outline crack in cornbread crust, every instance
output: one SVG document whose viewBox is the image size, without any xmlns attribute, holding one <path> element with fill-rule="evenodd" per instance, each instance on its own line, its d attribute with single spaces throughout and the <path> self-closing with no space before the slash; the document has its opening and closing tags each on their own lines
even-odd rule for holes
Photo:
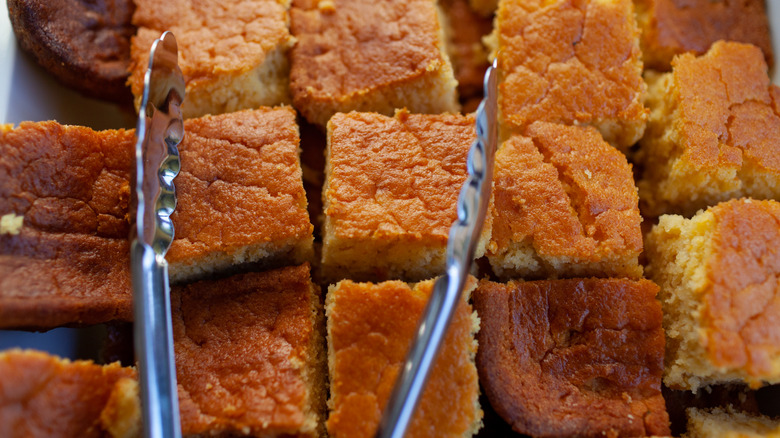
<svg viewBox="0 0 780 438">
<path fill-rule="evenodd" d="M 326 300 L 329 370 L 331 385 L 331 396 L 328 402 L 330 414 L 327 424 L 329 435 L 335 438 L 372 436 L 375 432 L 414 334 L 420 317 L 433 288 L 433 280 L 410 285 L 396 280 L 379 284 L 359 283 L 345 280 L 329 287 Z M 470 437 L 481 428 L 482 413 L 478 399 L 479 392 L 477 372 L 474 363 L 477 345 L 473 335 L 479 328 L 479 321 L 468 303 L 468 298 L 477 281 L 470 277 L 456 311 L 406 436 L 413 437 Z"/>
<path fill-rule="evenodd" d="M 392 118 L 373 113 L 336 114 L 329 123 L 326 176 L 323 197 L 325 217 L 322 260 L 324 273 L 331 279 L 380 280 L 395 278 L 414 281 L 431 277 L 444 272 L 446 246 L 450 228 L 456 217 L 456 200 L 467 175 L 465 162 L 470 147 L 476 135 L 473 116 L 438 115 L 416 115 L 401 110 Z M 474 257 L 481 257 L 490 235 L 492 219 L 488 216 Z"/>
<path fill-rule="evenodd" d="M 338 112 L 371 111 L 391 115 L 396 108 L 407 108 L 414 113 L 430 113 L 457 112 L 459 108 L 455 91 L 457 86 L 449 59 L 444 52 L 444 33 L 440 23 L 436 2 L 429 0 L 407 0 L 390 3 L 359 0 L 295 0 L 291 12 L 291 29 L 298 41 L 291 53 L 290 88 L 295 106 L 308 121 L 324 128 L 332 115 Z"/>
<path fill-rule="evenodd" d="M 152 43 L 163 31 L 170 30 L 176 35 L 179 51 L 179 64 L 185 79 L 187 96 L 181 108 L 185 118 L 288 103 L 290 99 L 288 89 L 289 65 L 286 54 L 295 41 L 289 32 L 289 0 L 224 0 L 213 2 L 189 0 L 174 0 L 163 2 L 148 0 L 135 0 L 137 7 L 132 22 L 140 29 L 132 41 L 131 54 L 133 60 L 129 82 L 138 107 L 143 89 L 143 77 L 147 69 L 149 49 Z"/>
<path fill-rule="evenodd" d="M 773 53 L 768 19 L 763 0 L 737 0 L 723 1 L 701 0 L 687 0 L 683 2 L 672 0 L 636 0 L 635 4 L 639 26 L 642 31 L 641 43 L 643 60 L 646 68 L 662 71 L 669 71 L 674 56 L 688 51 L 698 55 L 704 54 L 715 41 L 722 40 L 734 41 L 753 44 L 761 48 L 769 65 L 773 65 Z"/>
<path fill-rule="evenodd" d="M 25 436 L 72 437 L 76 436 L 88 438 L 106 436 L 108 431 L 121 434 L 115 436 L 131 436 L 133 429 L 137 432 L 140 425 L 140 412 L 131 391 L 136 377 L 135 369 L 122 367 L 117 363 L 106 365 L 97 365 L 90 361 L 72 361 L 36 351 L 13 349 L 0 353 L 0 432 L 0 436 L 8 437 Z M 131 405 L 120 405 L 127 400 Z"/>
<path fill-rule="evenodd" d="M 754 415 L 737 411 L 732 408 L 723 409 L 719 408 L 709 410 L 690 408 L 686 410 L 688 418 L 687 429 L 684 438 L 780 438 L 780 422 L 763 415 Z"/>
<path fill-rule="evenodd" d="M 521 129 L 534 121 L 592 125 L 598 129 L 609 143 L 620 148 L 626 148 L 639 140 L 644 131 L 647 114 L 642 102 L 646 87 L 641 77 L 642 67 L 638 40 L 639 32 L 634 19 L 632 2 L 628 0 L 593 0 L 574 2 L 562 0 L 551 1 L 531 0 L 509 0 L 501 2 L 497 13 L 495 37 L 487 41 L 496 44 L 498 63 L 504 77 L 499 87 L 499 107 L 501 122 L 506 130 Z"/>
<path fill-rule="evenodd" d="M 473 295 L 474 305 L 482 322 L 478 338 L 480 348 L 476 356 L 480 381 L 494 409 L 518 432 L 534 436 L 669 436 L 668 418 L 660 389 L 663 366 L 664 337 L 661 325 L 661 305 L 654 299 L 659 287 L 647 280 L 585 279 L 548 281 L 496 283 L 483 280 Z"/>
<path fill-rule="evenodd" d="M 202 282 L 175 288 L 172 294 L 173 326 L 183 431 L 187 434 L 221 435 L 246 434 L 261 436 L 322 436 L 325 400 L 325 363 L 324 342 L 317 326 L 323 322 L 319 291 L 311 282 L 308 264 L 260 273 L 244 274 L 217 281 Z"/>
<path fill-rule="evenodd" d="M 637 260 L 642 247 L 637 191 L 633 181 L 632 171 L 624 156 L 605 142 L 594 128 L 574 127 L 538 122 L 526 129 L 526 136 L 512 136 L 497 153 L 494 183 L 494 218 L 492 235 L 487 254 L 494 271 L 501 278 L 518 277 L 625 276 L 637 278 L 643 274 Z"/>
<path fill-rule="evenodd" d="M 664 322 L 668 336 L 665 383 L 672 387 L 696 390 L 710 384 L 740 381 L 756 386 L 763 382 L 780 383 L 780 329 L 773 319 L 780 311 L 780 204 L 773 201 L 738 200 L 725 203 L 698 214 L 690 220 L 674 215 L 663 215 L 647 238 L 649 275 L 662 286 L 660 297 L 664 305 Z"/>
<path fill-rule="evenodd" d="M 780 156 L 777 152 L 777 140 L 780 136 L 780 89 L 770 84 L 765 61 L 759 49 L 745 44 L 716 42 L 705 56 L 697 58 L 690 54 L 681 55 L 673 60 L 674 72 L 663 75 L 647 75 L 650 85 L 648 104 L 652 110 L 647 134 L 642 140 L 638 159 L 644 162 L 644 177 L 638 184 L 644 213 L 653 217 L 664 213 L 679 213 L 689 217 L 698 210 L 725 200 L 745 196 L 764 199 L 780 197 Z"/>
<path fill-rule="evenodd" d="M 179 282 L 199 277 L 207 273 L 226 269 L 232 265 L 272 258 L 276 262 L 302 263 L 313 258 L 313 227 L 309 219 L 298 150 L 300 140 L 294 112 L 289 106 L 275 109 L 267 108 L 185 121 L 186 137 L 180 147 L 182 170 L 174 182 L 177 189 L 178 205 L 172 216 L 177 235 L 166 257 L 171 264 L 171 281 Z"/>
</svg>

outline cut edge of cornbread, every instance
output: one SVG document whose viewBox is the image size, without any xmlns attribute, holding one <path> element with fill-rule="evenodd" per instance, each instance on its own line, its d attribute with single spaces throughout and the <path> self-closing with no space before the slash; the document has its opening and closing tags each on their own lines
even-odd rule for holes
<svg viewBox="0 0 780 438">
<path fill-rule="evenodd" d="M 328 391 L 327 358 L 327 351 L 324 347 L 326 342 L 324 335 L 325 323 L 325 317 L 320 295 L 320 289 L 309 280 L 310 298 L 310 311 L 313 328 L 306 355 L 310 362 L 307 366 L 303 366 L 302 378 L 307 388 L 307 402 L 304 407 L 304 423 L 300 430 L 304 434 L 320 437 L 326 436 L 325 423 L 327 416 L 327 409 L 326 404 Z"/>
<path fill-rule="evenodd" d="M 268 53 L 262 63 L 254 68 L 242 73 L 217 76 L 216 80 L 200 83 L 196 82 L 188 84 L 186 91 L 186 98 L 182 105 L 183 117 L 192 118 L 210 114 L 219 114 L 232 112 L 264 106 L 276 106 L 282 104 L 289 104 L 291 100 L 289 92 L 289 75 L 290 65 L 286 54 L 295 42 L 290 40 L 278 46 Z M 137 99 L 137 108 L 141 99 Z"/>
<path fill-rule="evenodd" d="M 744 369 L 713 365 L 706 347 L 709 328 L 704 326 L 703 315 L 705 308 L 704 295 L 712 290 L 712 282 L 709 261 L 714 257 L 715 249 L 714 235 L 717 229 L 717 217 L 711 209 L 699 213 L 689 220 L 677 215 L 663 215 L 647 237 L 648 276 L 662 288 L 659 297 L 664 309 L 664 326 L 667 338 L 664 383 L 671 388 L 697 391 L 702 387 L 716 384 L 744 382 L 752 386 L 780 382 L 780 374 L 756 376 Z M 772 368 L 779 369 L 778 360 L 774 358 Z"/>
<path fill-rule="evenodd" d="M 521 242 L 510 242 L 508 248 L 500 254 L 489 254 L 488 259 L 495 275 L 504 280 L 515 278 L 540 278 L 545 277 L 551 279 L 574 277 L 587 277 L 592 276 L 611 277 L 642 278 L 643 268 L 638 262 L 639 254 L 619 254 L 613 251 L 609 251 L 601 254 L 598 261 L 589 261 L 567 256 L 548 257 L 540 256 L 531 243 L 527 241 Z"/>
<path fill-rule="evenodd" d="M 325 312 L 327 323 L 327 333 L 328 345 L 327 350 L 328 378 L 330 382 L 334 381 L 335 365 L 335 352 L 332 345 L 331 338 L 331 331 L 333 318 L 331 316 L 335 298 L 335 292 L 339 287 L 342 282 L 356 283 L 354 281 L 347 279 L 328 286 L 325 303 Z M 480 319 L 476 311 L 472 307 L 471 318 L 471 327 L 470 334 L 472 343 L 469 352 L 469 361 L 476 371 L 476 356 L 478 348 L 478 343 L 476 335 L 479 331 L 480 327 Z M 481 390 L 478 386 L 476 397 L 474 397 L 475 418 L 463 436 L 465 438 L 474 436 L 484 426 L 483 419 L 484 415 L 479 400 Z M 467 282 L 462 294 L 462 298 L 464 302 L 468 303 L 473 292 L 478 287 L 478 283 L 475 278 L 470 278 Z M 425 283 L 429 283 L 433 294 L 433 288 L 435 279 L 412 283 L 406 283 L 410 293 L 417 295 L 421 294 L 420 287 Z M 335 401 L 332 392 L 327 402 L 327 407 L 328 411 L 332 411 L 335 407 Z"/>
<path fill-rule="evenodd" d="M 697 391 L 699 387 L 721 380 L 739 380 L 740 376 L 725 373 L 712 366 L 706 358 L 706 352 L 702 346 L 700 317 L 703 306 L 702 296 L 707 286 L 707 261 L 713 252 L 712 241 L 715 218 L 711 211 L 706 211 L 688 221 L 678 215 L 663 215 L 647 237 L 646 247 L 649 261 L 648 276 L 660 286 L 659 298 L 664 308 L 663 320 L 667 340 L 666 347 L 664 383 L 673 388 L 683 388 Z"/>
<path fill-rule="evenodd" d="M 139 384 L 136 379 L 126 378 L 120 378 L 115 384 L 111 392 L 106 406 L 100 415 L 100 422 L 104 429 L 109 432 L 110 436 L 116 438 L 131 438 L 141 436 L 142 423 L 140 393 Z"/>
<path fill-rule="evenodd" d="M 682 436 L 688 438 L 757 438 L 761 437 L 774 438 L 780 437 L 780 422 L 763 415 L 755 415 L 737 411 L 730 407 L 726 409 L 716 408 L 709 410 L 693 408 L 688 408 L 686 412 L 688 419 L 687 433 Z"/>
<path fill-rule="evenodd" d="M 283 242 L 265 242 L 240 247 L 231 252 L 215 251 L 203 255 L 191 260 L 171 263 L 169 269 L 171 283 L 181 283 L 201 279 L 213 273 L 229 271 L 232 267 L 252 263 L 259 263 L 261 268 L 274 268 L 289 264 L 299 264 L 312 261 L 314 257 L 313 240 L 313 234 L 304 239 L 290 238 Z"/>
<path fill-rule="evenodd" d="M 350 279 L 358 281 L 380 281 L 388 279 L 401 279 L 407 281 L 420 281 L 443 273 L 445 269 L 447 243 L 435 238 L 418 238 L 414 236 L 399 236 L 390 241 L 359 237 L 337 237 L 333 227 L 333 220 L 327 215 L 324 224 L 322 260 L 323 273 L 326 278 L 335 281 L 343 279 Z M 474 259 L 484 256 L 490 237 L 491 226 L 487 221 L 493 218 L 488 217 L 477 244 Z M 365 265 L 366 260 L 381 260 L 385 262 L 381 268 Z"/>
</svg>

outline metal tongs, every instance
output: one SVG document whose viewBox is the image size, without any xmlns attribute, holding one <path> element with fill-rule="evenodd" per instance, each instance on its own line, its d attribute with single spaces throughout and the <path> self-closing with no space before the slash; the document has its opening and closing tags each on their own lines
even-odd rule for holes
<svg viewBox="0 0 780 438">
<path fill-rule="evenodd" d="M 135 325 L 134 334 L 136 356 L 138 361 L 144 436 L 148 438 L 181 437 L 175 363 L 174 358 L 168 268 L 165 255 L 173 239 L 174 231 L 170 217 L 176 206 L 176 195 L 173 180 L 179 172 L 180 162 L 177 147 L 184 135 L 184 131 L 180 106 L 185 96 L 185 86 L 182 74 L 178 66 L 178 52 L 176 39 L 172 33 L 166 31 L 151 47 L 149 62 L 144 81 L 144 88 L 137 126 L 135 190 L 136 210 L 135 225 L 132 229 L 131 262 Z"/>
<path fill-rule="evenodd" d="M 469 273 L 477 242 L 483 226 L 491 196 L 494 159 L 497 147 L 497 65 L 495 61 L 487 70 L 484 81 L 484 91 L 485 97 L 479 106 L 476 115 L 477 138 L 470 148 L 467 161 L 468 177 L 461 190 L 457 205 L 457 218 L 450 230 L 447 249 L 445 274 L 436 280 L 430 297 L 419 324 L 416 337 L 407 355 L 406 360 L 384 412 L 376 436 L 383 438 L 402 438 L 408 428 L 434 362 L 460 299 Z"/>
</svg>

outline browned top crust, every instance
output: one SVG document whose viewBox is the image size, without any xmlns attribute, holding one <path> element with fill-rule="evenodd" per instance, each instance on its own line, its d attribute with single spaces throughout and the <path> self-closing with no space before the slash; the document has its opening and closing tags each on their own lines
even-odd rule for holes
<svg viewBox="0 0 780 438">
<path fill-rule="evenodd" d="M 177 40 L 179 52 L 179 64 L 188 87 L 213 82 L 220 76 L 242 74 L 254 69 L 262 63 L 269 52 L 281 45 L 286 45 L 290 40 L 287 10 L 290 0 L 223 0 L 217 1 L 175 0 L 160 1 L 152 0 L 134 0 L 137 7 L 131 22 L 140 28 L 132 41 L 132 69 L 129 81 L 134 95 L 140 96 L 143 86 L 143 76 L 147 67 L 149 50 L 153 41 L 167 30 L 173 31 Z"/>
<path fill-rule="evenodd" d="M 500 254 L 508 249 L 512 243 L 529 243 L 541 256 L 572 258 L 596 261 L 609 254 L 638 255 L 642 248 L 637 189 L 634 183 L 631 166 L 620 152 L 606 143 L 595 129 L 538 122 L 526 129 L 526 136 L 514 136 L 505 142 L 497 153 L 494 184 L 495 208 L 493 228 L 489 254 Z"/>
<path fill-rule="evenodd" d="M 290 86 L 294 104 L 301 109 L 306 101 L 343 102 L 355 95 L 416 79 L 443 64 L 439 38 L 441 31 L 434 2 L 427 0 L 403 0 L 391 2 L 367 2 L 363 0 L 294 0 L 291 12 L 291 30 L 298 42 L 291 52 L 291 67 Z"/>
<path fill-rule="evenodd" d="M 134 131 L 94 131 L 88 128 L 45 122 L 21 124 L 16 130 L 7 125 L 0 130 L 0 214 L 24 218 L 19 234 L 0 233 L 0 327 L 48 328 L 65 324 L 93 324 L 115 319 L 132 320 L 132 308 L 129 278 L 129 227 L 130 171 L 134 163 Z M 268 250 L 279 248 L 291 241 L 310 239 L 312 228 L 307 212 L 297 148 L 299 139 L 292 108 L 264 109 L 185 121 L 186 136 L 180 147 L 182 171 L 175 181 L 179 205 L 172 216 L 176 237 L 167 256 L 169 263 L 196 263 L 216 251 L 231 253 L 245 245 L 262 244 Z"/>
<path fill-rule="evenodd" d="M 130 198 L 129 175 L 134 156 L 132 131 L 94 131 L 88 128 L 60 125 L 54 122 L 25 123 L 13 130 L 7 125 L 0 130 L 0 214 L 24 218 L 19 234 L 0 233 L 0 327 L 51 327 L 64 324 L 92 324 L 114 319 L 132 319 L 132 303 L 129 278 L 129 225 L 127 213 Z"/>
<path fill-rule="evenodd" d="M 126 83 L 130 61 L 130 40 L 136 31 L 131 22 L 134 6 L 132 0 L 109 1 L 105 0 L 7 0 L 9 15 L 18 41 L 22 48 L 33 54 L 38 63 L 64 84 L 92 97 L 128 104 L 133 100 Z"/>
<path fill-rule="evenodd" d="M 344 280 L 329 289 L 327 304 L 331 385 L 331 412 L 327 425 L 329 435 L 335 437 L 366 437 L 374 434 L 418 325 L 419 319 L 431 293 L 433 281 L 419 283 L 412 289 L 408 284 L 398 281 L 390 281 L 377 284 L 360 283 Z M 477 410 L 478 385 L 476 371 L 471 359 L 475 348 L 471 335 L 473 326 L 471 305 L 461 299 L 458 306 L 406 436 L 411 437 L 463 437 L 481 415 Z"/>
<path fill-rule="evenodd" d="M 501 2 L 497 13 L 498 55 L 499 68 L 504 72 L 504 79 L 500 86 L 499 103 L 503 123 L 509 128 L 518 128 L 538 120 L 563 123 L 596 123 L 606 120 L 631 121 L 645 123 L 646 113 L 641 101 L 645 86 L 641 78 L 642 66 L 638 43 L 639 31 L 633 19 L 633 8 L 630 0 L 595 1 L 591 0 L 575 2 L 560 0 L 508 0 Z"/>
<path fill-rule="evenodd" d="M 332 222 L 332 230 L 337 238 L 381 238 L 389 236 L 412 236 L 446 244 L 450 227 L 456 216 L 456 200 L 461 187 L 466 178 L 466 159 L 469 147 L 476 136 L 474 116 L 444 115 L 417 115 L 399 110 L 394 118 L 372 113 L 340 113 L 333 116 L 328 124 L 330 169 L 326 199 L 326 213 Z"/>
<path fill-rule="evenodd" d="M 726 40 L 753 44 L 761 48 L 769 65 L 773 65 L 773 53 L 768 19 L 765 8 L 765 0 L 733 0 L 729 1 L 689 0 L 682 2 L 678 0 L 636 0 L 639 23 L 642 30 L 642 41 L 643 59 L 645 67 L 668 72 L 673 56 L 690 51 L 697 55 L 703 54 L 710 48 L 711 44 L 719 40 Z"/>
<path fill-rule="evenodd" d="M 495 283 L 482 280 L 474 294 L 474 304 L 482 322 L 478 338 L 477 364 L 481 383 L 493 407 L 516 431 L 527 435 L 548 437 L 581 436 L 669 436 L 668 419 L 660 389 L 663 370 L 664 344 L 661 306 L 654 298 L 659 289 L 653 282 L 609 279 L 573 279 L 551 281 Z"/>
<path fill-rule="evenodd" d="M 204 281 L 173 289 L 171 300 L 182 426 L 186 434 L 210 434 L 227 433 L 272 436 L 298 433 L 303 427 L 310 398 L 303 374 L 318 358 L 309 357 L 309 345 L 314 334 L 315 315 L 312 311 L 319 305 L 316 290 L 311 282 L 308 264 L 271 271 L 239 275 L 217 281 Z"/>
<path fill-rule="evenodd" d="M 178 204 L 172 216 L 176 237 L 166 257 L 171 264 L 193 262 L 213 251 L 232 253 L 247 245 L 261 243 L 274 249 L 279 248 L 290 242 L 311 238 L 313 229 L 308 215 L 306 197 L 303 187 L 298 150 L 300 140 L 294 110 L 290 107 L 282 107 L 243 111 L 216 116 L 209 116 L 185 121 L 186 136 L 180 147 L 182 170 L 174 181 L 177 190 Z"/>
<path fill-rule="evenodd" d="M 679 131 L 683 149 L 680 159 L 699 169 L 730 168 L 738 169 L 749 163 L 764 172 L 780 174 L 780 156 L 777 152 L 777 140 L 780 136 L 780 89 L 770 84 L 766 63 L 758 47 L 739 43 L 716 42 L 705 55 L 697 58 L 690 54 L 682 54 L 673 61 L 673 93 L 678 106 L 678 122 L 675 126 Z"/>
<path fill-rule="evenodd" d="M 780 323 L 776 320 L 780 312 L 780 216 L 780 203 L 772 201 L 743 200 L 724 202 L 710 209 L 716 222 L 712 237 L 713 252 L 707 270 L 712 290 L 703 296 L 702 324 L 704 328 L 705 348 L 712 363 L 717 367 L 744 368 L 749 375 L 759 376 L 775 374 L 778 361 L 780 340 Z"/>
<path fill-rule="evenodd" d="M 112 393 L 121 389 L 120 384 L 121 379 L 136 379 L 135 369 L 121 367 L 118 363 L 102 366 L 86 361 L 67 361 L 41 352 L 31 351 L 11 350 L 0 354 L 0 436 L 7 437 L 38 436 L 71 438 L 75 437 L 96 438 L 108 435 L 100 414 L 115 407 L 111 406 Z"/>
</svg>

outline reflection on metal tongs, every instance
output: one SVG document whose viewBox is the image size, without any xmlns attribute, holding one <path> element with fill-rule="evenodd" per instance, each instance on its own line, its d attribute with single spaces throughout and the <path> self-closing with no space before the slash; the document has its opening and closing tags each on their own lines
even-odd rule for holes
<svg viewBox="0 0 780 438">
<path fill-rule="evenodd" d="M 477 138 L 469 152 L 467 164 L 469 175 L 461 190 L 457 206 L 457 218 L 450 230 L 446 259 L 446 273 L 436 281 L 418 328 L 416 338 L 411 347 L 382 417 L 376 436 L 383 438 L 402 438 L 408 428 L 434 362 L 463 290 L 470 268 L 479 236 L 484 223 L 491 195 L 494 159 L 497 146 L 497 66 L 495 62 L 485 74 L 484 89 L 485 97 L 479 106 L 476 117 Z"/>
<path fill-rule="evenodd" d="M 166 32 L 152 44 L 137 127 L 135 189 L 136 210 L 135 225 L 132 229 L 131 262 L 135 326 L 135 350 L 139 368 L 144 436 L 148 438 L 181 437 L 170 306 L 170 293 L 167 262 L 165 255 L 173 239 L 174 231 L 170 216 L 177 205 L 173 181 L 180 168 L 178 146 L 184 134 L 180 107 L 185 95 L 184 81 L 178 65 L 177 43 L 172 33 Z"/>
</svg>

